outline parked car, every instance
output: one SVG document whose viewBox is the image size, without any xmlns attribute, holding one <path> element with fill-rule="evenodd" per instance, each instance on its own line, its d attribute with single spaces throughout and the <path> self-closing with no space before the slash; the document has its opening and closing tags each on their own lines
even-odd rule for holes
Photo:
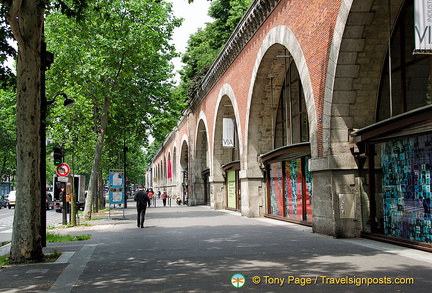
<svg viewBox="0 0 432 293">
<path fill-rule="evenodd" d="M 14 190 L 10 192 L 8 196 L 7 202 L 7 206 L 10 210 L 12 206 L 13 207 L 15 208 L 16 194 L 16 190 Z"/>
<path fill-rule="evenodd" d="M 52 198 L 52 193 L 50 192 L 46 192 L 46 208 L 47 210 L 52 209 L 54 209 L 54 202 L 52 200 L 53 196 Z"/>
<path fill-rule="evenodd" d="M 1 196 L 0 197 L 0 210 L 3 206 L 5 209 L 7 205 L 7 201 L 3 195 Z"/>
</svg>

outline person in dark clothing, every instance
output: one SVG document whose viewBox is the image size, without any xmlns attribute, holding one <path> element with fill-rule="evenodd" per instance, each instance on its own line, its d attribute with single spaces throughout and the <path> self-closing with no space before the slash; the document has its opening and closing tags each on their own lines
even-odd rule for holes
<svg viewBox="0 0 432 293">
<path fill-rule="evenodd" d="M 134 200 L 136 201 L 137 213 L 137 226 L 141 228 L 144 228 L 145 213 L 146 213 L 147 203 L 150 207 L 150 200 L 147 194 L 144 190 L 140 189 L 135 195 Z"/>
</svg>

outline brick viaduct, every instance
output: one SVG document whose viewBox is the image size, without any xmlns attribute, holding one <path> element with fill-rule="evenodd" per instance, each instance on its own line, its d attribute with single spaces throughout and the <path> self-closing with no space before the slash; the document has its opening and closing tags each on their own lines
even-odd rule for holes
<svg viewBox="0 0 432 293">
<path fill-rule="evenodd" d="M 338 237 L 358 237 L 364 232 L 371 232 L 370 200 L 361 167 L 358 146 L 352 133 L 377 123 L 378 99 L 389 44 L 389 31 L 393 31 L 401 12 L 410 1 L 391 0 L 367 0 L 256 0 L 251 6 L 209 71 L 196 95 L 190 99 L 188 108 L 153 160 L 146 176 L 146 184 L 174 195 L 188 196 L 190 204 L 207 204 L 216 209 L 230 208 L 248 217 L 271 216 L 277 214 L 272 208 L 271 190 L 279 188 L 284 195 L 288 193 L 289 180 L 280 185 L 272 174 L 276 174 L 273 163 L 297 161 L 306 167 L 302 177 L 310 176 L 312 180 L 301 183 L 308 196 L 301 204 L 311 201 L 312 216 L 303 211 L 303 217 L 295 219 L 285 214 L 275 215 L 278 218 L 312 226 L 315 232 Z M 224 119 L 234 121 L 234 147 L 223 146 Z M 307 113 L 307 125 L 303 127 L 294 120 L 287 122 L 303 103 L 305 108 L 297 111 Z M 290 106 L 281 109 L 281 93 L 289 84 Z M 286 140 L 275 135 L 278 125 L 284 125 Z M 308 135 L 306 140 L 291 138 L 306 130 Z M 288 83 L 287 72 L 297 77 L 298 83 Z M 282 174 L 288 174 L 293 167 L 286 167 Z M 231 171 L 236 171 L 231 179 L 227 174 Z M 231 192 L 235 198 L 229 203 Z M 292 92 L 298 93 L 297 99 Z M 284 209 L 289 209 L 287 202 Z"/>
</svg>

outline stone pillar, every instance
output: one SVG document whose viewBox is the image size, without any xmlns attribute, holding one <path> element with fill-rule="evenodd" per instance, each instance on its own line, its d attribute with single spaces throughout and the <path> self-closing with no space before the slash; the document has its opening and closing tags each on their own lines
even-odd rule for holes
<svg viewBox="0 0 432 293">
<path fill-rule="evenodd" d="M 313 231 L 317 233 L 328 235 L 335 237 L 344 237 L 348 238 L 355 237 L 359 237 L 362 230 L 362 203 L 364 209 L 364 194 L 362 186 L 362 181 L 358 176 L 358 171 L 353 156 L 349 153 L 341 154 L 337 156 L 329 156 L 325 158 L 311 159 L 309 166 L 312 176 Z"/>
<path fill-rule="evenodd" d="M 254 172 L 254 174 L 243 170 L 239 172 L 240 179 L 241 185 L 241 205 L 240 207 L 242 216 L 253 217 L 259 217 L 263 215 L 266 211 L 266 188 L 262 172 Z"/>
<path fill-rule="evenodd" d="M 211 208 L 216 210 L 220 209 L 224 209 L 226 206 L 226 197 L 225 182 L 223 181 L 214 181 L 213 177 L 209 177 L 210 183 L 210 206 Z"/>
</svg>

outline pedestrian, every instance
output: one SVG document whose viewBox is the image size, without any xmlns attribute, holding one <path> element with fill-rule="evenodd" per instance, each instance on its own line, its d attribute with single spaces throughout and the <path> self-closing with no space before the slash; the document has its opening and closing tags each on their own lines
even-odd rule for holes
<svg viewBox="0 0 432 293">
<path fill-rule="evenodd" d="M 142 189 L 140 189 L 135 195 L 134 200 L 136 201 L 137 213 L 137 226 L 141 228 L 144 228 L 144 224 L 145 216 L 147 205 L 150 206 L 150 200 L 146 192 Z"/>
<path fill-rule="evenodd" d="M 153 194 L 153 190 L 152 188 L 148 188 L 147 190 L 147 194 L 149 198 L 149 202 L 148 205 L 150 208 L 150 202 L 153 198 L 154 192 Z"/>
<path fill-rule="evenodd" d="M 164 207 L 166 207 L 167 195 L 166 191 L 163 191 L 162 196 L 161 194 L 162 198 L 162 199 Z"/>
</svg>

